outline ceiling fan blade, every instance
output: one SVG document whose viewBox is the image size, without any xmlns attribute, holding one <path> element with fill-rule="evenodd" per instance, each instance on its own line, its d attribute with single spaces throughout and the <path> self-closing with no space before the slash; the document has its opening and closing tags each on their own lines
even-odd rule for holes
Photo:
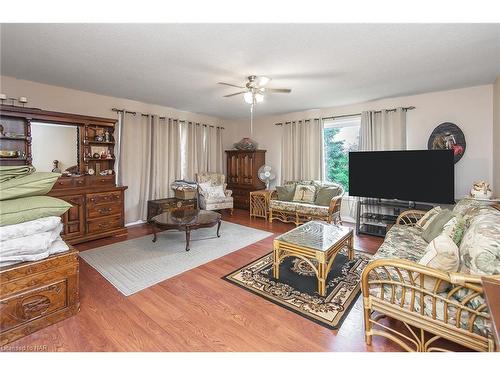
<svg viewBox="0 0 500 375">
<path fill-rule="evenodd" d="M 240 92 L 239 92 L 223 96 L 224 97 L 230 97 L 246 93 L 248 91 L 242 91 Z"/>
<path fill-rule="evenodd" d="M 271 93 L 289 93 L 293 90 L 290 89 L 286 89 L 272 88 L 266 88 L 265 91 Z"/>
<path fill-rule="evenodd" d="M 222 82 L 218 82 L 218 84 L 229 86 L 239 88 L 246 88 L 243 86 L 241 86 L 228 83 Z"/>
</svg>

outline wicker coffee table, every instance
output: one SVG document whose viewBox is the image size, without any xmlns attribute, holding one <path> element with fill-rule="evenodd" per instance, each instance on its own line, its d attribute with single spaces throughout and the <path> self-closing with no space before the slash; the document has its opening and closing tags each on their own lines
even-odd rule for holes
<svg viewBox="0 0 500 375">
<path fill-rule="evenodd" d="M 219 213 L 212 211 L 189 209 L 175 209 L 177 210 L 168 211 L 154 217 L 150 220 L 153 230 L 153 242 L 156 242 L 157 238 L 157 229 L 165 230 L 174 229 L 181 231 L 185 231 L 186 239 L 186 251 L 190 251 L 190 232 L 195 229 L 212 227 L 217 225 L 217 237 L 220 237 L 221 215 Z"/>
<path fill-rule="evenodd" d="M 320 221 L 310 221 L 294 229 L 279 236 L 274 239 L 273 266 L 273 274 L 274 278 L 279 279 L 279 265 L 283 259 L 290 256 L 302 259 L 308 263 L 314 270 L 317 276 L 318 282 L 318 293 L 322 296 L 326 296 L 326 279 L 336 256 L 344 246 L 348 246 L 348 256 L 351 261 L 354 257 L 353 242 L 353 229 L 343 226 L 330 224 Z"/>
</svg>

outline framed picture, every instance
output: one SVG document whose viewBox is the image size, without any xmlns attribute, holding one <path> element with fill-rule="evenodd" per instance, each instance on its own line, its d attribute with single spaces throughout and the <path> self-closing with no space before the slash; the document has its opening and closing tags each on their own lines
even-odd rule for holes
<svg viewBox="0 0 500 375">
<path fill-rule="evenodd" d="M 461 159 L 465 152 L 466 148 L 466 144 L 465 137 L 462 131 L 456 124 L 449 122 L 444 122 L 439 125 L 434 129 L 429 138 L 428 143 L 428 150 L 443 149 L 449 149 L 453 150 L 454 154 L 454 162 L 457 163 Z"/>
</svg>

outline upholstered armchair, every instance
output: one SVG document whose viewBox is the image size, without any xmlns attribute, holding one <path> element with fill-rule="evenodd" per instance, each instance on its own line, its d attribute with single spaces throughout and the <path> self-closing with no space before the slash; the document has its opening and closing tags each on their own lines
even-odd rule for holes
<svg viewBox="0 0 500 375">
<path fill-rule="evenodd" d="M 210 172 L 205 172 L 196 174 L 196 181 L 198 184 L 199 208 L 205 210 L 214 210 L 229 209 L 233 214 L 233 202 L 232 191 L 226 188 L 225 177 L 223 174 Z"/>
</svg>

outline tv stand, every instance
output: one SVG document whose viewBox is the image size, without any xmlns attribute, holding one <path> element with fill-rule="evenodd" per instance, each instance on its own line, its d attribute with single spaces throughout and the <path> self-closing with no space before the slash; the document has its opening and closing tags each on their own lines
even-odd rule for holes
<svg viewBox="0 0 500 375">
<path fill-rule="evenodd" d="M 423 204 L 419 204 L 413 201 L 406 201 L 375 198 L 359 198 L 357 203 L 356 218 L 356 234 L 365 234 L 385 237 L 388 227 L 395 223 L 398 216 L 404 211 L 411 209 L 416 209 L 425 211 L 429 210 L 434 206 Z"/>
</svg>

